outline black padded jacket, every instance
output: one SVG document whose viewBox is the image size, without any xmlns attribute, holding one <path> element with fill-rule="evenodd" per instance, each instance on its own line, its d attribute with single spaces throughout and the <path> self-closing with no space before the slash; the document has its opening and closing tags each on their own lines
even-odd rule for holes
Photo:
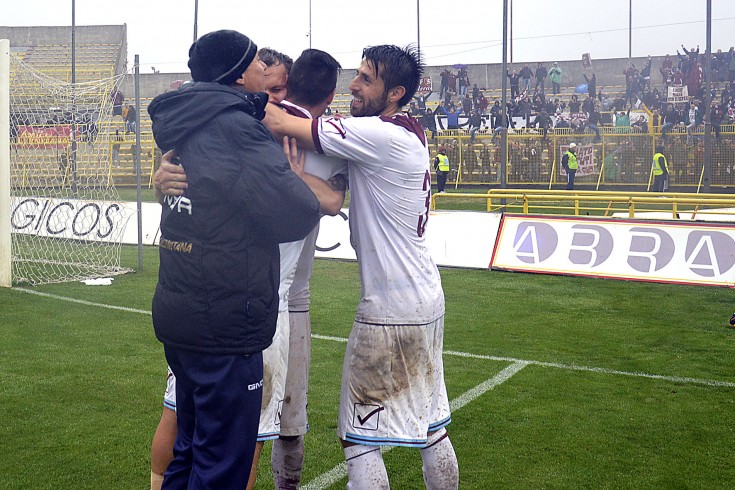
<svg viewBox="0 0 735 490">
<path fill-rule="evenodd" d="M 279 243 L 302 239 L 313 229 L 319 218 L 319 203 L 311 191 L 292 170 L 282 150 L 262 123 L 267 95 L 244 92 L 214 83 L 194 83 L 156 97 L 149 106 L 156 143 L 164 152 L 174 148 L 187 175 L 188 188 L 182 197 L 166 197 L 161 215 L 160 259 L 159 278 L 152 304 L 154 330 L 159 340 L 170 347 L 212 354 L 248 354 L 261 351 L 270 345 L 274 334 L 278 309 Z"/>
</svg>

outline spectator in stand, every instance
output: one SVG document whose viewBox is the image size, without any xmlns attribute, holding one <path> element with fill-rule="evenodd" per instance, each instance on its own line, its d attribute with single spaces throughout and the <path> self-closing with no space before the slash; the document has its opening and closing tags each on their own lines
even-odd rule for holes
<svg viewBox="0 0 735 490">
<path fill-rule="evenodd" d="M 536 115 L 531 127 L 538 127 L 541 131 L 542 135 L 542 139 L 547 139 L 548 130 L 553 127 L 553 122 L 551 118 L 544 108 L 540 113 Z"/>
<path fill-rule="evenodd" d="M 473 108 L 477 110 L 478 108 L 479 98 L 480 92 L 479 88 L 477 84 L 473 84 L 472 90 L 471 94 L 473 102 Z"/>
<path fill-rule="evenodd" d="M 636 80 L 638 76 L 638 71 L 632 62 L 631 65 L 624 70 L 623 73 L 625 75 L 626 85 L 626 94 L 625 99 L 628 103 L 631 99 L 634 80 Z"/>
<path fill-rule="evenodd" d="M 728 74 L 728 81 L 731 82 L 735 81 L 735 47 L 731 46 L 727 54 Z"/>
<path fill-rule="evenodd" d="M 429 98 L 433 92 L 431 90 L 429 93 L 423 94 L 418 93 L 412 98 L 416 100 L 419 110 L 419 114 L 422 115 L 426 113 L 426 102 Z"/>
<path fill-rule="evenodd" d="M 408 112 L 411 116 L 416 117 L 420 115 L 418 107 L 416 106 L 416 102 L 412 101 L 409 104 Z"/>
<path fill-rule="evenodd" d="M 421 117 L 420 121 L 423 128 L 431 132 L 431 139 L 435 141 L 437 131 L 435 115 L 431 108 L 427 108 L 425 114 Z"/>
<path fill-rule="evenodd" d="M 616 133 L 628 133 L 630 126 L 630 113 L 631 109 L 629 107 L 626 113 L 622 111 L 617 114 L 615 118 Z"/>
<path fill-rule="evenodd" d="M 459 71 L 457 75 L 458 82 L 460 91 L 458 95 L 463 96 L 468 92 L 469 86 L 469 80 L 466 68 L 462 67 Z"/>
<path fill-rule="evenodd" d="M 468 124 L 470 137 L 470 144 L 474 144 L 475 138 L 475 133 L 482 128 L 483 122 L 482 116 L 475 110 L 471 110 L 470 115 L 468 120 Z"/>
<path fill-rule="evenodd" d="M 124 99 L 124 94 L 118 89 L 114 89 L 110 96 L 113 106 L 113 116 L 122 116 L 123 107 Z"/>
<path fill-rule="evenodd" d="M 482 92 L 481 91 L 478 97 L 477 107 L 480 114 L 484 116 L 486 113 L 489 103 L 488 99 L 486 98 Z"/>
<path fill-rule="evenodd" d="M 642 80 L 641 86 L 645 89 L 647 88 L 650 89 L 651 85 L 651 68 L 652 60 L 649 54 L 646 63 L 640 72 L 640 76 Z"/>
<path fill-rule="evenodd" d="M 496 100 L 490 110 L 491 122 L 491 128 L 494 129 L 501 125 L 502 108 L 500 105 L 500 101 Z"/>
<path fill-rule="evenodd" d="M 532 71 L 527 63 L 521 70 L 519 74 L 521 81 L 521 86 L 524 92 L 530 93 L 531 81 L 532 75 Z"/>
<path fill-rule="evenodd" d="M 440 104 L 436 111 L 446 116 L 447 120 L 447 129 L 451 130 L 460 128 L 459 123 L 459 115 L 463 112 L 463 108 L 456 112 L 456 107 L 451 107 L 448 111 L 444 105 L 445 104 Z"/>
<path fill-rule="evenodd" d="M 588 96 L 582 103 L 581 108 L 582 112 L 588 113 L 591 112 L 595 104 L 595 98 Z"/>
<path fill-rule="evenodd" d="M 539 62 L 537 67 L 535 71 L 535 78 L 536 80 L 535 89 L 537 92 L 540 86 L 540 93 L 544 96 L 545 84 L 545 80 L 548 75 L 548 71 L 544 64 Z"/>
<path fill-rule="evenodd" d="M 531 104 L 528 97 L 524 95 L 520 99 L 518 103 L 518 107 L 520 111 L 520 116 L 521 114 L 525 121 L 525 125 L 527 128 L 530 124 Z"/>
<path fill-rule="evenodd" d="M 473 102 L 469 93 L 465 93 L 464 97 L 462 97 L 461 102 L 462 107 L 464 114 L 470 114 L 473 108 Z"/>
<path fill-rule="evenodd" d="M 613 105 L 613 100 L 611 100 L 607 94 L 603 94 L 601 98 L 601 106 L 603 111 L 609 111 L 612 109 Z"/>
<path fill-rule="evenodd" d="M 440 74 L 440 80 L 441 78 L 440 87 L 440 99 L 443 99 L 446 95 L 448 91 L 449 83 L 449 74 L 451 73 L 448 69 L 444 69 Z"/>
<path fill-rule="evenodd" d="M 648 133 L 649 131 L 648 127 L 648 123 L 644 115 L 640 115 L 638 118 L 631 123 L 631 127 L 637 132 Z"/>
<path fill-rule="evenodd" d="M 559 67 L 557 62 L 554 62 L 551 68 L 548 73 L 550 79 L 552 84 L 552 90 L 554 96 L 560 93 L 560 86 L 562 75 L 562 69 Z"/>
<path fill-rule="evenodd" d="M 711 125 L 713 130 L 715 134 L 715 138 L 719 140 L 720 138 L 721 126 L 725 113 L 722 105 L 717 103 L 716 101 L 712 101 L 711 105 L 710 118 Z"/>
<path fill-rule="evenodd" d="M 591 110 L 588 114 L 587 125 L 591 130 L 595 132 L 596 136 L 593 142 L 597 142 L 601 141 L 599 126 L 601 119 L 601 115 L 598 108 L 597 104 L 593 104 Z"/>
<path fill-rule="evenodd" d="M 578 99 L 578 96 L 575 94 L 573 94 L 569 103 L 569 112 L 573 114 L 574 113 L 578 113 L 580 112 L 581 104 Z"/>
<path fill-rule="evenodd" d="M 136 130 L 136 125 L 137 111 L 133 105 L 129 105 L 128 110 L 125 116 L 125 124 L 127 133 L 134 133 Z"/>
<path fill-rule="evenodd" d="M 510 94 L 511 99 L 516 99 L 519 95 L 519 85 L 520 77 L 514 69 L 512 73 L 513 74 L 506 72 L 506 76 L 509 78 L 510 84 L 511 96 Z"/>
<path fill-rule="evenodd" d="M 686 114 L 686 118 L 684 122 L 686 124 L 687 138 L 686 143 L 689 145 L 693 137 L 693 133 L 702 122 L 703 117 L 702 112 L 694 100 L 690 104 L 690 108 Z"/>
<path fill-rule="evenodd" d="M 582 74 L 587 84 L 588 92 L 588 93 L 591 98 L 595 98 L 596 96 L 597 91 L 596 84 L 596 76 L 593 72 L 591 78 L 588 78 L 586 74 Z"/>
<path fill-rule="evenodd" d="M 682 123 L 682 118 L 679 112 L 677 111 L 672 103 L 668 103 L 666 107 L 662 112 L 661 117 L 662 126 L 661 127 L 661 131 L 662 141 L 666 141 L 667 136 L 667 132 L 672 128 L 678 124 Z"/>
<path fill-rule="evenodd" d="M 448 92 L 455 95 L 457 94 L 457 83 L 458 75 L 454 73 L 450 71 L 449 70 L 447 80 L 448 88 Z"/>
</svg>

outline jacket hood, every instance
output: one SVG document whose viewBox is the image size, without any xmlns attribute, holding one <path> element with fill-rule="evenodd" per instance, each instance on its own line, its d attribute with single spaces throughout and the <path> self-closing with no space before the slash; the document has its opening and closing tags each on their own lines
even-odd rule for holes
<svg viewBox="0 0 735 490">
<path fill-rule="evenodd" d="M 269 96 L 265 93 L 253 93 L 241 91 L 217 83 L 205 82 L 188 83 L 178 90 L 161 94 L 152 101 L 148 108 L 152 121 L 152 127 L 156 144 L 165 152 L 175 148 L 179 142 L 185 139 L 193 132 L 223 112 L 232 111 L 239 111 L 244 112 L 259 120 L 263 119 L 265 115 L 264 111 Z"/>
</svg>

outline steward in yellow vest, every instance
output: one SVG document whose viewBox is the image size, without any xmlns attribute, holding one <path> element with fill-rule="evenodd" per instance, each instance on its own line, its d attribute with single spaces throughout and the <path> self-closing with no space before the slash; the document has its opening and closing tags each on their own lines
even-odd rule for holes
<svg viewBox="0 0 735 490">
<path fill-rule="evenodd" d="M 567 175 L 567 183 L 566 190 L 573 190 L 574 186 L 574 181 L 578 165 L 576 154 L 577 145 L 573 141 L 569 146 L 568 150 L 563 155 L 561 164 Z"/>
<path fill-rule="evenodd" d="M 652 165 L 654 180 L 652 190 L 654 192 L 664 192 L 667 185 L 668 177 L 669 173 L 668 168 L 668 164 L 665 155 L 663 154 L 664 146 L 660 145 L 656 147 L 656 152 L 653 157 L 653 167 Z"/>
<path fill-rule="evenodd" d="M 437 189 L 438 192 L 443 192 L 446 184 L 447 177 L 450 171 L 449 159 L 446 154 L 446 150 L 444 147 L 440 147 L 434 161 L 434 167 L 436 171 Z"/>
</svg>

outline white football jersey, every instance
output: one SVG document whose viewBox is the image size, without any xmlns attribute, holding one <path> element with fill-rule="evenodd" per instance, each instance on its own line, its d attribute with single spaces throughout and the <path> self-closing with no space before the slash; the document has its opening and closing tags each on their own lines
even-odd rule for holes
<svg viewBox="0 0 735 490">
<path fill-rule="evenodd" d="M 413 119 L 402 114 L 391 117 L 359 117 L 344 119 L 331 118 L 314 120 L 314 143 L 317 149 L 329 156 L 347 159 L 349 172 L 351 241 L 357 255 L 361 280 L 361 298 L 356 317 L 359 322 L 385 324 L 424 324 L 435 321 L 444 314 L 444 297 L 438 270 L 431 257 L 425 243 L 424 234 L 429 213 L 431 184 L 428 150 L 425 145 L 423 132 Z"/>
<path fill-rule="evenodd" d="M 280 244 L 280 268 L 281 278 L 279 286 L 279 311 L 284 311 L 288 309 L 288 298 L 308 289 L 313 266 L 316 237 L 318 230 L 318 225 L 305 239 L 300 241 Z M 337 174 L 347 172 L 347 161 L 333 158 L 314 152 L 307 152 L 305 156 L 304 168 L 305 172 L 327 180 Z M 280 105 L 287 107 L 289 113 L 311 119 L 311 114 L 305 109 L 288 101 L 283 100 Z"/>
</svg>

